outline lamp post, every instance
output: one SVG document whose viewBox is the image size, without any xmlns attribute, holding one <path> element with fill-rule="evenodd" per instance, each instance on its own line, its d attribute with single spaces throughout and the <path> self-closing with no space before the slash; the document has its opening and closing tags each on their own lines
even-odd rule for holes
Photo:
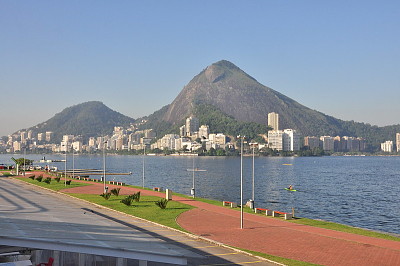
<svg viewBox="0 0 400 266">
<path fill-rule="evenodd" d="M 74 178 L 74 148 L 72 145 L 72 178 Z"/>
<path fill-rule="evenodd" d="M 253 159 L 252 157 L 252 193 L 251 206 L 253 210 L 255 206 L 255 204 L 254 206 L 255 194 L 255 145 L 258 145 L 258 143 L 250 143 L 253 149 L 252 154 Z"/>
<path fill-rule="evenodd" d="M 194 155 L 193 158 L 193 162 L 192 164 L 193 168 L 192 169 L 193 171 L 192 174 L 193 172 L 192 177 L 192 195 L 194 199 L 195 197 L 195 175 L 194 160 Z"/>
<path fill-rule="evenodd" d="M 106 149 L 106 145 L 108 142 L 109 141 L 104 141 L 103 144 L 103 177 L 104 189 L 104 193 L 107 193 L 106 186 L 106 155 L 105 151 Z"/>
<path fill-rule="evenodd" d="M 145 143 L 143 149 L 143 153 L 142 168 L 143 168 L 142 171 L 142 188 L 144 188 L 145 184 L 145 157 L 146 153 L 144 152 L 146 152 L 145 148 L 146 150 L 146 146 Z"/>
<path fill-rule="evenodd" d="M 241 202 L 240 200 L 241 210 L 241 229 L 245 228 L 244 227 L 243 220 L 243 144 L 245 136 L 238 135 L 238 139 L 241 139 Z"/>
<path fill-rule="evenodd" d="M 26 154 L 26 146 L 24 149 L 24 177 L 26 174 L 26 160 L 25 162 Z"/>
<path fill-rule="evenodd" d="M 65 145 L 61 145 L 65 148 L 65 161 L 64 159 L 65 163 L 64 178 L 64 183 L 66 187 L 67 182 L 67 178 L 66 180 L 67 174 L 67 144 L 63 144 Z"/>
</svg>

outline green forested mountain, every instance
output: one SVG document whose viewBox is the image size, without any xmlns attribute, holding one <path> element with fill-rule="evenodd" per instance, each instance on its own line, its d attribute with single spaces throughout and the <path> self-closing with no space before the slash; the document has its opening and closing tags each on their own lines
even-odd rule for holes
<svg viewBox="0 0 400 266">
<path fill-rule="evenodd" d="M 130 124 L 135 122 L 135 120 L 110 109 L 101 102 L 95 101 L 90 101 L 66 108 L 62 111 L 50 119 L 26 130 L 31 130 L 35 133 L 39 133 L 48 131 L 52 131 L 54 134 L 54 140 L 61 141 L 63 135 L 82 135 L 83 138 L 94 137 L 112 133 L 114 126 L 129 126 Z"/>
</svg>

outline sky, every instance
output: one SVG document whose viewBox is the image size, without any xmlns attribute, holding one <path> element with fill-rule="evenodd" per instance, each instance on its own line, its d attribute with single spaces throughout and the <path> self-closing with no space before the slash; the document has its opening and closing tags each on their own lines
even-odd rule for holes
<svg viewBox="0 0 400 266">
<path fill-rule="evenodd" d="M 68 107 L 88 101 L 101 101 L 110 108 L 133 118 L 148 115 L 173 101 L 186 84 L 206 67 L 222 59 L 230 61 L 263 84 L 310 108 L 343 120 L 352 120 L 380 126 L 400 124 L 400 1 L 323 1 L 317 0 L 289 1 L 250 1 L 220 0 L 186 1 L 182 0 L 156 1 L 106 1 L 100 0 L 38 1 L 0 0 L 0 7 L 0 136 L 8 135 L 18 130 L 30 127 L 47 120 Z"/>
</svg>

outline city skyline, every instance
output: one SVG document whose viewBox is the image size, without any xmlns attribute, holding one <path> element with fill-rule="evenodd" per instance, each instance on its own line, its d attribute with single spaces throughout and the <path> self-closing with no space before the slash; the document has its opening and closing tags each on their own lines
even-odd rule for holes
<svg viewBox="0 0 400 266">
<path fill-rule="evenodd" d="M 0 136 L 6 136 L 18 130 L 30 127 L 47 120 L 65 108 L 87 101 L 100 100 L 114 110 L 133 118 L 148 115 L 172 102 L 186 84 L 205 67 L 222 59 L 231 61 L 262 84 L 272 88 L 308 107 L 343 120 L 353 120 L 380 126 L 399 124 L 398 114 L 400 110 L 397 102 L 400 97 L 400 83 L 397 71 L 400 67 L 400 37 L 396 34 L 400 21 L 396 12 L 400 6 L 395 0 L 382 3 L 366 0 L 362 4 L 345 2 L 323 3 L 317 1 L 277 3 L 273 2 L 253 3 L 237 1 L 190 3 L 171 1 L 167 3 L 154 1 L 145 3 L 121 2 L 117 5 L 104 2 L 79 2 L 57 3 L 46 1 L 36 3 L 8 1 L 2 1 L 0 11 L 2 34 L 0 72 L 0 90 L 5 96 L 2 104 Z"/>
</svg>

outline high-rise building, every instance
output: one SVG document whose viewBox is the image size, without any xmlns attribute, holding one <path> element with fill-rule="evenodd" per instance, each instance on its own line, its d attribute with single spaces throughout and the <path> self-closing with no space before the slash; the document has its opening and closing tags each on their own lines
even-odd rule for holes
<svg viewBox="0 0 400 266">
<path fill-rule="evenodd" d="M 198 131 L 199 127 L 199 119 L 191 116 L 191 117 L 188 118 L 187 117 L 185 126 L 186 136 L 191 136 L 193 133 Z"/>
<path fill-rule="evenodd" d="M 318 148 L 320 145 L 320 139 L 318 137 L 312 136 L 308 136 L 304 138 L 304 146 L 306 146 L 311 150 L 315 148 Z"/>
<path fill-rule="evenodd" d="M 334 138 L 330 136 L 321 136 L 320 139 L 322 142 L 322 147 L 324 151 L 334 151 Z"/>
<path fill-rule="evenodd" d="M 272 129 L 273 130 L 279 130 L 279 114 L 274 112 L 270 112 L 272 113 L 268 113 L 268 127 L 269 125 Z"/>
<path fill-rule="evenodd" d="M 271 130 L 273 131 L 268 131 L 268 144 L 269 148 L 274 149 L 279 151 L 283 150 L 283 131 L 279 130 Z"/>
<path fill-rule="evenodd" d="M 396 133 L 396 142 L 397 152 L 400 152 L 400 133 Z"/>
<path fill-rule="evenodd" d="M 46 134 L 46 141 L 49 142 L 51 141 L 53 136 L 53 132 L 49 131 L 47 131 Z"/>
<path fill-rule="evenodd" d="M 292 129 L 287 129 L 283 130 L 283 136 L 282 134 L 283 139 L 282 143 L 284 152 L 285 151 L 296 151 L 300 150 L 300 135 L 296 130 Z"/>
<path fill-rule="evenodd" d="M 383 143 L 381 143 L 381 150 L 384 152 L 393 152 L 393 141 L 387 141 Z"/>
<path fill-rule="evenodd" d="M 180 136 L 186 136 L 186 126 L 184 125 L 179 128 Z"/>
<path fill-rule="evenodd" d="M 26 131 L 22 131 L 21 134 L 21 141 L 24 142 L 26 140 L 27 136 L 27 132 Z"/>
<path fill-rule="evenodd" d="M 45 133 L 38 133 L 37 139 L 39 140 L 37 141 L 43 141 L 45 139 L 44 134 Z"/>
<path fill-rule="evenodd" d="M 209 135 L 209 126 L 207 125 L 202 125 L 199 129 L 198 137 L 202 139 L 208 139 Z"/>
</svg>

